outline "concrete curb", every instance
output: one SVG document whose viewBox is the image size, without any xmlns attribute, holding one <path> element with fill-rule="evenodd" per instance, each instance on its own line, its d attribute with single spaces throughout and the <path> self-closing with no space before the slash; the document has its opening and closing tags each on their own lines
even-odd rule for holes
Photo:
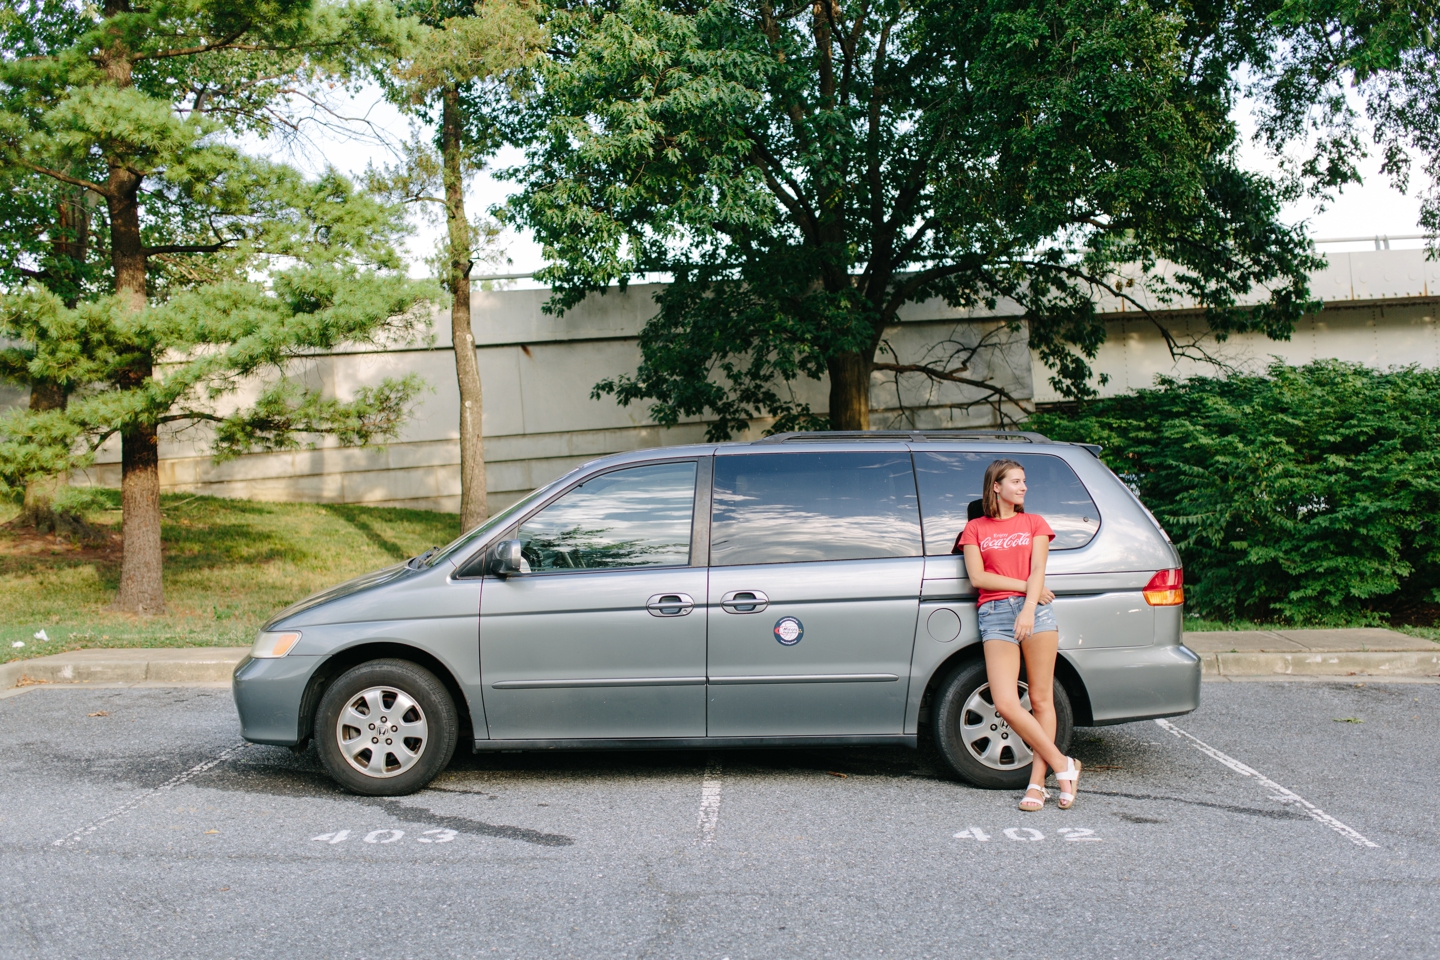
<svg viewBox="0 0 1440 960">
<path fill-rule="evenodd" d="M 35 684 L 111 683 L 137 683 L 172 684 L 228 682 L 236 664 L 248 651 L 248 647 L 211 647 L 205 648 L 101 649 L 85 650 L 20 661 L 0 665 L 0 690 Z"/>
<path fill-rule="evenodd" d="M 1440 678 L 1440 652 L 1410 651 L 1382 652 L 1349 652 L 1270 653 L 1266 652 L 1201 653 L 1203 676 L 1211 677 L 1311 676 L 1315 677 L 1382 676 Z"/>
</svg>

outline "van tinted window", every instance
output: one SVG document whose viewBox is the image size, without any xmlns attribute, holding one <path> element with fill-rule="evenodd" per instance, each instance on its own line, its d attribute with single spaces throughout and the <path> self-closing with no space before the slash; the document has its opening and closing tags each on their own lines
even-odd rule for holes
<svg viewBox="0 0 1440 960">
<path fill-rule="evenodd" d="M 1043 517 L 1057 534 L 1050 549 L 1071 549 L 1083 546 L 1092 539 L 1099 526 L 1098 510 L 1084 486 L 1071 468 L 1061 458 L 1048 455 L 951 452 L 917 452 L 914 456 L 924 527 L 926 556 L 949 554 L 967 521 L 967 508 L 970 502 L 981 498 L 984 471 L 995 459 L 1013 459 L 1025 467 L 1027 487 L 1025 510 Z"/>
<path fill-rule="evenodd" d="M 596 569 L 688 564 L 697 464 L 691 461 L 646 465 L 604 473 L 577 486 L 519 526 L 518 537 L 522 543 L 522 554 L 533 571 Z"/>
<path fill-rule="evenodd" d="M 908 453 L 858 452 L 854 453 L 797 453 L 720 456 L 715 459 L 713 516 L 711 532 L 711 564 L 728 565 L 921 556 L 921 543 L 916 487 Z"/>
</svg>

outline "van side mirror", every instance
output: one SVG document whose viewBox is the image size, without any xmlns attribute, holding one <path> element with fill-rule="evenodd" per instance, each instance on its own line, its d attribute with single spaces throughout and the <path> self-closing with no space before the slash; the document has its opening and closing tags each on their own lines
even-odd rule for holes
<svg viewBox="0 0 1440 960">
<path fill-rule="evenodd" d="M 495 576 L 503 578 L 521 574 L 523 562 L 521 540 L 502 540 L 493 547 L 487 568 L 487 572 Z"/>
</svg>

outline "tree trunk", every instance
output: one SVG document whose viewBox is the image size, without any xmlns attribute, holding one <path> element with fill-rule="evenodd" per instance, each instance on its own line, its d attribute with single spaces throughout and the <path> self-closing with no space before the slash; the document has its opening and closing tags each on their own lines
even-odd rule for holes
<svg viewBox="0 0 1440 960">
<path fill-rule="evenodd" d="M 142 411 L 140 420 L 122 429 L 122 565 L 119 591 L 114 607 L 120 611 L 152 616 L 164 612 L 161 528 L 158 468 L 158 437 L 156 425 Z M 126 168 L 111 167 L 107 200 L 110 214 L 112 259 L 116 291 L 130 310 L 138 312 L 146 307 L 146 261 L 138 213 L 138 196 L 141 177 Z M 123 388 L 138 389 L 153 376 L 153 357 L 138 358 L 119 383 Z"/>
<path fill-rule="evenodd" d="M 114 608 L 124 612 L 155 616 L 164 612 L 162 553 L 158 469 L 158 436 L 154 425 L 141 425 L 122 432 L 122 565 L 119 589 Z"/>
<path fill-rule="evenodd" d="M 843 353 L 831 358 L 828 363 L 830 382 L 829 417 L 831 430 L 870 430 L 870 394 L 871 358 L 858 353 Z"/>
<path fill-rule="evenodd" d="M 30 480 L 26 483 L 22 514 L 24 522 L 33 526 L 42 533 L 57 529 L 57 520 L 54 508 L 54 502 L 61 487 L 68 485 L 68 476 L 63 474 Z M 39 412 L 64 409 L 67 401 L 66 393 L 59 385 L 51 381 L 32 379 L 29 406 L 30 411 Z"/>
<path fill-rule="evenodd" d="M 464 202 L 464 181 L 462 168 L 463 126 L 457 86 L 445 86 L 442 97 L 442 154 L 449 251 L 446 285 L 452 295 L 451 322 L 455 364 L 460 400 L 459 432 L 461 479 L 461 531 L 478 526 L 488 515 L 487 490 L 482 431 L 483 396 L 471 320 L 470 298 L 471 294 L 470 272 L 472 268 L 470 228 Z"/>
</svg>

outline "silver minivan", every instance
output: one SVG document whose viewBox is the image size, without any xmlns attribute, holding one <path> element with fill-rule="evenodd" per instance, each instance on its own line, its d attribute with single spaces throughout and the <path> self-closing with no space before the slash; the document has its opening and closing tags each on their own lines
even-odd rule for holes
<svg viewBox="0 0 1440 960">
<path fill-rule="evenodd" d="M 781 434 L 755 442 L 669 447 L 608 456 L 571 471 L 447 546 L 308 598 L 274 615 L 234 673 L 233 690 L 245 740 L 302 747 L 312 737 L 325 768 L 342 786 L 365 795 L 399 795 L 420 789 L 447 765 L 461 740 L 477 751 L 605 748 L 916 745 L 923 727 L 954 774 L 981 787 L 1018 787 L 1027 781 L 1031 752 L 1001 721 L 988 696 L 973 589 L 953 545 L 974 510 L 986 465 L 1000 457 L 1018 460 L 1028 472 L 1027 510 L 1044 516 L 1055 531 L 1047 577 L 1060 630 L 1057 745 L 1066 750 L 1073 729 L 1183 714 L 1198 707 L 1201 661 L 1182 644 L 1183 595 L 1178 554 L 1149 512 L 1088 446 L 1054 442 L 1034 433 L 878 432 Z"/>
</svg>

